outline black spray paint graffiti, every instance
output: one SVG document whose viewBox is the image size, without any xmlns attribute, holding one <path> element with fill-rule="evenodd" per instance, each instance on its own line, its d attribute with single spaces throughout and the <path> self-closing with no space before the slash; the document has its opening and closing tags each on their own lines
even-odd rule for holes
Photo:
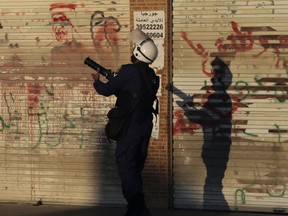
<svg viewBox="0 0 288 216">
<path fill-rule="evenodd" d="M 104 12 L 100 11 L 95 11 L 91 16 L 90 24 L 90 28 L 91 36 L 93 41 L 96 46 L 101 46 L 103 41 L 106 40 L 109 45 L 109 46 L 114 47 L 120 45 L 118 44 L 120 39 L 118 35 L 118 31 L 119 33 L 121 29 L 120 21 L 119 23 L 118 19 L 112 16 L 105 17 Z"/>
<path fill-rule="evenodd" d="M 9 43 L 8 33 L 7 32 L 3 32 L 4 35 L 1 35 L 0 38 L 0 44 L 1 46 L 5 45 L 3 46 L 8 46 L 10 48 L 19 48 L 19 44 L 18 43 L 14 43 L 13 45 L 13 43 Z M 4 30 L 2 23 L 0 23 L 0 29 L 1 31 Z"/>
<path fill-rule="evenodd" d="M 119 48 L 120 42 L 120 38 L 118 34 L 120 31 L 122 27 L 120 23 L 116 17 L 110 16 L 106 17 L 103 11 L 95 11 L 91 16 L 90 23 L 90 27 L 91 37 L 97 54 L 99 54 L 99 60 L 115 59 L 117 61 L 113 64 L 118 65 Z"/>
</svg>

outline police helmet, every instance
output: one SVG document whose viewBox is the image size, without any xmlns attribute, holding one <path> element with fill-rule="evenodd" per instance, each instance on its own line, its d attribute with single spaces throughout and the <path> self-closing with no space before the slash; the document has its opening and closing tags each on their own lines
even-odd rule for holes
<svg viewBox="0 0 288 216">
<path fill-rule="evenodd" d="M 133 51 L 134 56 L 140 61 L 150 64 L 152 64 L 155 60 L 158 54 L 158 50 L 157 47 L 154 42 L 151 38 L 146 38 L 145 40 L 138 42 L 135 43 L 135 47 Z"/>
</svg>

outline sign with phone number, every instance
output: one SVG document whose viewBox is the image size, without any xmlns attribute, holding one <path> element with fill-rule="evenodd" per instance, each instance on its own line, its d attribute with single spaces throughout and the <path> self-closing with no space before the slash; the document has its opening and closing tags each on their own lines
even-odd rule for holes
<svg viewBox="0 0 288 216">
<path fill-rule="evenodd" d="M 134 24 L 135 28 L 141 29 L 144 32 L 151 38 L 154 39 L 163 39 L 165 36 L 165 28 L 164 11 L 138 11 L 134 12 Z"/>
</svg>

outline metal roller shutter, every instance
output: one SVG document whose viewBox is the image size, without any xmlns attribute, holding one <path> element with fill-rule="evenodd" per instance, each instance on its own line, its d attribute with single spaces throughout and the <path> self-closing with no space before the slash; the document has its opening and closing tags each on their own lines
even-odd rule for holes
<svg viewBox="0 0 288 216">
<path fill-rule="evenodd" d="M 288 177 L 287 156 L 288 148 L 287 99 L 288 31 L 287 18 L 288 2 L 283 0 L 265 1 L 235 1 L 217 0 L 203 1 L 173 0 L 173 83 L 174 87 L 173 102 L 173 144 L 174 206 L 178 208 L 234 210 L 241 210 L 285 212 L 288 206 L 287 187 Z M 220 93 L 211 88 L 212 68 L 211 63 L 217 57 L 230 67 L 226 69 L 227 75 L 224 79 L 229 82 L 232 77 L 232 83 L 227 84 L 228 88 L 222 88 Z M 232 119 L 228 118 L 232 113 Z"/>
<path fill-rule="evenodd" d="M 107 141 L 104 134 L 104 126 L 106 122 L 106 113 L 113 104 L 116 98 L 105 98 L 97 94 L 92 85 L 92 79 L 90 75 L 93 71 L 83 64 L 85 58 L 89 56 L 93 59 L 107 68 L 115 70 L 122 64 L 129 62 L 130 58 L 130 45 L 126 39 L 129 30 L 130 16 L 129 0 L 111 1 L 75 1 L 1 0 L 0 5 L 0 44 L 1 48 L 0 71 L 1 80 L 0 87 L 1 91 L 0 106 L 0 128 L 1 132 L 0 141 L 0 182 L 1 188 L 0 201 L 12 201 L 35 202 L 39 200 L 50 203 L 89 204 L 122 204 L 123 201 L 114 159 L 114 144 Z"/>
</svg>

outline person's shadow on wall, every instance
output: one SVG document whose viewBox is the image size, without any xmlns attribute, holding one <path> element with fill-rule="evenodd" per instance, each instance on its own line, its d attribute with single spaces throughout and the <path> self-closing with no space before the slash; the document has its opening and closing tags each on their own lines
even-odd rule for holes
<svg viewBox="0 0 288 216">
<path fill-rule="evenodd" d="M 220 58 L 216 57 L 211 63 L 213 70 L 213 76 L 211 79 L 212 84 L 211 88 L 212 92 L 208 97 L 206 102 L 200 109 L 195 107 L 195 103 L 190 101 L 183 104 L 182 105 L 184 111 L 184 115 L 192 122 L 201 125 L 203 130 L 203 139 L 204 141 L 201 155 L 206 168 L 207 175 L 205 181 L 203 199 L 203 209 L 215 209 L 228 210 L 230 209 L 222 191 L 223 187 L 222 183 L 229 158 L 231 142 L 232 114 L 232 102 L 230 96 L 226 91 L 232 82 L 232 74 L 227 64 L 223 62 Z M 174 87 L 172 87 L 174 92 L 179 92 L 175 93 L 182 98 L 185 93 Z M 167 88 L 171 90 L 171 86 Z M 186 95 L 185 98 L 190 97 Z M 190 96 L 193 101 L 193 97 Z"/>
</svg>

